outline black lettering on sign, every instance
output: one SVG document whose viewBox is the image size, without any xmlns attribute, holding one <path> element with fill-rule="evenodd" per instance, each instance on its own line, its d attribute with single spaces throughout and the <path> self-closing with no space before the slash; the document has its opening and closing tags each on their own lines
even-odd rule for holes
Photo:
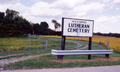
<svg viewBox="0 0 120 72">
<path fill-rule="evenodd" d="M 78 32 L 78 31 L 77 27 L 75 30 L 73 27 L 73 32 Z"/>
<path fill-rule="evenodd" d="M 85 25 L 85 28 L 89 28 L 89 25 Z"/>
<path fill-rule="evenodd" d="M 85 33 L 89 33 L 89 29 L 83 29 L 82 32 Z"/>
<path fill-rule="evenodd" d="M 82 28 L 84 29 L 74 28 L 68 28 L 67 31 L 70 32 L 83 33 L 89 33 L 90 31 L 90 29 L 86 29 Z"/>
<path fill-rule="evenodd" d="M 69 22 L 68 27 L 70 27 L 70 23 Z"/>
<path fill-rule="evenodd" d="M 68 32 L 72 32 L 72 28 L 68 28 L 67 30 Z"/>
<path fill-rule="evenodd" d="M 74 23 L 70 23 L 69 22 L 68 27 L 81 28 L 90 28 L 90 25 L 84 24 L 78 24 Z"/>
</svg>

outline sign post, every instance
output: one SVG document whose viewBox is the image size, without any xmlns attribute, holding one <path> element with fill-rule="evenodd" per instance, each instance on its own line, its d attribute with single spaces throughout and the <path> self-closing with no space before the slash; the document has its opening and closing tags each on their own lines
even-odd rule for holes
<svg viewBox="0 0 120 72">
<path fill-rule="evenodd" d="M 89 41 L 88 50 L 91 50 L 92 42 L 92 37 L 89 37 Z M 88 55 L 88 60 L 92 59 L 91 58 L 91 55 Z"/>
<path fill-rule="evenodd" d="M 92 39 L 93 33 L 93 29 L 94 21 L 92 20 L 81 19 L 69 18 L 62 18 L 62 35 L 61 46 L 61 50 L 65 50 L 65 42 L 66 36 L 79 37 L 89 37 L 89 46 L 88 50 L 91 50 Z M 58 60 L 62 60 L 63 58 L 63 56 L 58 56 Z M 91 55 L 88 55 L 88 59 L 91 59 Z"/>
<path fill-rule="evenodd" d="M 61 45 L 61 50 L 65 50 L 65 43 L 66 37 L 64 36 L 62 36 Z M 58 55 L 58 60 L 63 60 L 63 55 Z"/>
</svg>

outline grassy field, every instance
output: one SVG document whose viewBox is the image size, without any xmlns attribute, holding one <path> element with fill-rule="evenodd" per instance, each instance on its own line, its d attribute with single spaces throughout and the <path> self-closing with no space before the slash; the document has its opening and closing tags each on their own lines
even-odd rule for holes
<svg viewBox="0 0 120 72">
<path fill-rule="evenodd" d="M 45 43 L 47 40 L 47 50 L 56 49 L 61 49 L 61 39 L 51 38 L 41 37 L 29 38 L 25 37 L 27 38 L 0 38 L 0 56 L 2 56 L 9 55 L 9 51 L 8 53 L 9 47 L 9 40 L 10 42 L 10 49 L 11 53 L 10 51 L 11 56 L 13 54 L 18 54 L 25 53 L 26 54 L 27 53 L 28 54 L 32 51 L 36 51 L 34 52 L 39 51 L 44 51 L 45 50 L 44 45 L 45 47 Z M 75 49 L 73 48 L 77 46 L 77 44 L 76 43 L 68 42 L 66 42 L 66 48 L 69 49 Z M 30 47 L 30 40 L 31 42 L 31 51 L 29 51 Z"/>
<path fill-rule="evenodd" d="M 116 65 L 120 65 L 120 56 L 119 52 L 113 52 L 115 53 L 111 54 L 109 59 L 107 59 L 106 60 L 105 55 L 92 55 L 92 59 L 91 60 L 87 60 L 88 56 L 86 55 L 84 55 L 64 56 L 64 60 L 63 61 L 59 61 L 57 60 L 57 56 L 47 55 L 39 57 L 33 59 L 29 59 L 27 60 L 14 63 L 5 65 L 0 67 L 0 68 L 9 69 L 32 69 L 49 68 L 63 68 L 80 67 L 97 66 L 105 66 Z M 52 37 L 54 36 L 47 37 L 49 36 L 45 37 L 42 37 L 41 40 L 48 40 L 52 41 L 49 43 L 55 43 L 59 46 L 55 46 L 51 47 L 46 50 L 43 49 L 39 50 L 24 51 L 20 51 L 12 52 L 11 53 L 9 57 L 9 53 L 0 53 L 0 56 L 4 56 L 6 57 L 1 57 L 0 60 L 7 59 L 15 58 L 19 58 L 23 56 L 27 56 L 40 55 L 48 53 L 51 53 L 51 49 L 60 49 L 60 46 L 62 45 L 60 45 L 61 41 L 60 37 L 56 36 Z M 89 39 L 87 38 L 67 37 L 66 44 L 66 50 L 75 49 L 76 49 L 76 45 L 75 41 L 76 43 L 78 40 L 82 40 L 81 41 L 83 45 L 83 47 L 89 43 L 87 42 L 85 42 Z M 98 44 L 97 46 L 97 41 L 95 43 L 94 41 L 96 40 L 100 40 L 98 42 L 101 41 L 101 42 L 105 42 L 105 39 L 109 39 L 107 38 L 103 39 L 103 41 L 102 40 L 103 37 L 99 38 L 97 35 L 98 39 L 93 37 L 93 43 L 94 42 L 92 45 L 92 49 L 97 49 Z M 100 48 L 100 49 L 104 49 L 107 48 L 101 45 Z M 23 38 L 15 38 L 17 40 L 24 40 Z M 7 39 L 2 38 L 1 37 L 1 41 L 3 39 L 4 41 L 6 40 L 7 42 Z M 14 38 L 12 38 L 9 40 L 14 40 Z M 34 38 L 32 39 L 31 40 L 35 40 L 39 38 L 34 39 Z M 26 39 L 25 37 L 25 41 L 26 40 L 29 40 L 28 38 Z M 15 54 L 16 54 L 15 56 L 11 56 Z M 86 47 L 85 49 L 87 49 Z M 71 42 L 72 41 L 74 42 Z"/>
<path fill-rule="evenodd" d="M 110 49 L 113 49 L 115 52 L 120 53 L 120 38 L 112 37 L 98 36 L 93 36 L 92 38 L 92 42 L 95 43 L 103 42 L 101 43 L 109 42 Z M 67 37 L 67 39 L 74 40 L 87 41 L 89 41 L 89 38 L 87 37 L 88 38 L 84 37 Z M 44 37 L 55 38 L 61 38 L 61 36 L 46 36 Z M 104 46 L 108 47 L 107 46 L 109 45 L 104 44 Z"/>
<path fill-rule="evenodd" d="M 52 40 L 48 38 L 40 37 L 37 37 L 33 38 L 0 38 L 0 53 L 10 52 L 9 51 L 9 47 L 11 52 L 16 51 L 21 51 L 36 50 L 45 49 L 45 47 L 46 45 L 44 44 L 47 44 L 47 48 L 56 47 L 62 45 L 60 43 L 60 39 L 56 40 Z"/>
</svg>

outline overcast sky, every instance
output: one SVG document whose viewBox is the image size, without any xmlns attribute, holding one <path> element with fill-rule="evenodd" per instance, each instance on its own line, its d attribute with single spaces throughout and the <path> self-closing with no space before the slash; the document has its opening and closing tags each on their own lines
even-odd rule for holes
<svg viewBox="0 0 120 72">
<path fill-rule="evenodd" d="M 0 0 L 0 10 L 1 12 L 5 12 L 7 8 L 15 10 L 19 12 L 20 14 L 21 15 L 29 21 L 33 22 L 34 23 L 40 23 L 42 21 L 46 21 L 51 29 L 54 29 L 54 25 L 51 22 L 52 19 L 56 19 L 60 24 L 61 22 L 62 17 L 75 18 L 83 19 L 87 19 L 94 20 L 94 32 L 98 32 L 107 33 L 111 32 L 114 33 L 120 33 L 120 0 Z"/>
</svg>

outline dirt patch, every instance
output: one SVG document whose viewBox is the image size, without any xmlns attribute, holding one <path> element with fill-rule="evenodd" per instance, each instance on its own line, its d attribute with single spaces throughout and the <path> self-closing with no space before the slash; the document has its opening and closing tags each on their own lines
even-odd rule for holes
<svg viewBox="0 0 120 72">
<path fill-rule="evenodd" d="M 0 60 L 0 66 L 4 66 L 5 64 L 16 63 L 14 62 L 24 61 L 24 60 L 36 58 L 41 56 L 50 55 L 50 53 L 48 53 L 46 54 L 34 55 L 24 56 L 17 58 L 4 59 Z"/>
<path fill-rule="evenodd" d="M 96 62 L 94 61 L 100 62 L 104 62 L 108 61 L 111 62 L 116 61 L 120 61 L 120 58 L 118 57 L 112 57 L 108 59 L 106 58 L 98 58 L 89 60 L 83 59 L 81 59 L 77 60 L 79 59 L 66 60 L 61 60 L 63 61 L 57 60 L 49 60 L 49 62 L 55 62 L 60 63 L 64 63 L 77 62 Z"/>
<path fill-rule="evenodd" d="M 21 53 L 23 54 L 13 54 L 4 56 L 0 56 L 0 58 L 12 56 L 24 55 L 26 53 Z"/>
</svg>

